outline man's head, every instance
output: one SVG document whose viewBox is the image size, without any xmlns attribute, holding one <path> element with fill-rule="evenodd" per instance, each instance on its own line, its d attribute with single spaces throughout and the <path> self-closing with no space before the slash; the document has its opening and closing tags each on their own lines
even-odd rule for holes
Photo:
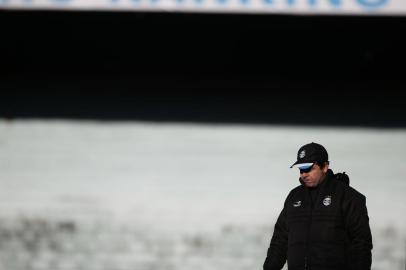
<svg viewBox="0 0 406 270">
<path fill-rule="evenodd" d="M 308 187 L 315 187 L 321 183 L 324 179 L 327 173 L 329 167 L 328 154 L 326 150 L 322 145 L 312 142 L 301 147 L 297 154 L 297 161 L 290 167 L 298 167 L 300 172 L 300 177 L 304 185 Z"/>
</svg>

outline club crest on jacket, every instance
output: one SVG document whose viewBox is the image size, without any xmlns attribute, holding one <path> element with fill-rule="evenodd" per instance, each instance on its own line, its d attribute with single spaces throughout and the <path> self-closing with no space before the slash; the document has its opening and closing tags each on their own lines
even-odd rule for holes
<svg viewBox="0 0 406 270">
<path fill-rule="evenodd" d="M 323 205 L 325 206 L 329 206 L 330 205 L 332 201 L 331 200 L 331 196 L 326 196 L 323 200 Z"/>
</svg>

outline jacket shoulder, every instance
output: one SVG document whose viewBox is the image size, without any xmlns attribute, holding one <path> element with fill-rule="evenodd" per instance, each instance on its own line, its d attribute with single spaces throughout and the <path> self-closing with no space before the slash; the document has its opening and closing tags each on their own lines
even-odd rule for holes
<svg viewBox="0 0 406 270">
<path fill-rule="evenodd" d="M 365 199 L 365 196 L 352 187 L 351 187 L 349 183 L 349 179 L 348 175 L 344 172 L 345 173 L 336 173 L 334 174 L 332 170 L 329 170 L 329 176 L 332 181 L 331 182 L 334 186 L 337 191 L 345 193 L 345 195 L 349 196 L 351 198 Z"/>
<path fill-rule="evenodd" d="M 342 182 L 338 181 L 334 181 L 334 183 L 336 187 L 336 189 L 343 193 L 346 200 L 352 200 L 361 201 L 365 201 L 366 199 L 365 195 L 364 195 L 358 191 L 354 188 Z"/>
<path fill-rule="evenodd" d="M 296 194 L 300 193 L 304 191 L 304 186 L 300 185 L 296 187 L 290 191 L 285 201 L 285 203 L 291 201 L 292 201 Z"/>
<path fill-rule="evenodd" d="M 347 187 L 348 189 L 347 194 L 347 198 L 349 199 L 353 199 L 357 201 L 365 202 L 366 200 L 366 196 L 359 192 L 355 189 L 351 187 Z"/>
</svg>

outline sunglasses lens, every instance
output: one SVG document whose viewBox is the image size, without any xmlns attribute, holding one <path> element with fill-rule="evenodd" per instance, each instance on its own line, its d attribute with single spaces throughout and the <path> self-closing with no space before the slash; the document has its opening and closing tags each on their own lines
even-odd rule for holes
<svg viewBox="0 0 406 270">
<path fill-rule="evenodd" d="M 313 165 L 312 165 L 308 167 L 305 167 L 299 168 L 301 175 L 303 173 L 307 173 L 311 171 L 313 167 Z"/>
</svg>

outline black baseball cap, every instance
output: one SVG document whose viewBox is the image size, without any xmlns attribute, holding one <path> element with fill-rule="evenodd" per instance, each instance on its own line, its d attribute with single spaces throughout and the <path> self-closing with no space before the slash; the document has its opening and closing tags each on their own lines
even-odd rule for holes
<svg viewBox="0 0 406 270">
<path fill-rule="evenodd" d="M 326 150 L 322 145 L 312 142 L 301 147 L 298 151 L 297 156 L 297 160 L 290 168 L 300 164 L 306 165 L 313 164 L 317 162 L 328 162 L 328 154 Z"/>
</svg>

